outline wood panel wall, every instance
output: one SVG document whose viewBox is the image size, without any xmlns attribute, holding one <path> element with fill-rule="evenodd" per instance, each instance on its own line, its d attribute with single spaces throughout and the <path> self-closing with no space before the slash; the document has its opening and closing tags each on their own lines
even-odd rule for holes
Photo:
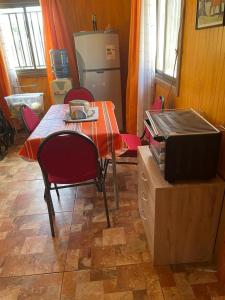
<svg viewBox="0 0 225 300">
<path fill-rule="evenodd" d="M 225 125 L 225 27 L 217 27 L 200 30 L 195 30 L 196 7 L 196 0 L 186 0 L 184 27 L 183 38 L 183 49 L 181 66 L 180 89 L 179 97 L 175 97 L 175 107 L 180 108 L 188 108 L 192 107 L 202 112 L 207 119 L 213 123 Z M 222 145 L 220 164 L 219 169 L 225 179 L 225 146 Z M 159 82 L 157 85 L 156 93 L 162 93 L 166 97 L 168 93 L 168 89 Z"/>
<path fill-rule="evenodd" d="M 196 6 L 196 0 L 186 1 L 186 12 L 184 28 L 183 45 L 183 51 L 181 68 L 180 89 L 180 94 L 176 101 L 176 107 L 193 107 L 202 111 L 210 121 L 217 123 L 225 123 L 225 40 L 225 27 L 217 27 L 200 30 L 195 30 Z"/>
</svg>

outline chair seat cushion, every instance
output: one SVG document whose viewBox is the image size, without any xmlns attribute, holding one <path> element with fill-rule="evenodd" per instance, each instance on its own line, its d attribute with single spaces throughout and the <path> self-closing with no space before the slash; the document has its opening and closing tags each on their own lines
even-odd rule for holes
<svg viewBox="0 0 225 300">
<path fill-rule="evenodd" d="M 97 177 L 97 173 L 95 172 L 87 174 L 81 174 L 77 176 L 65 178 L 62 178 L 54 176 L 48 175 L 48 179 L 49 183 L 62 184 L 70 184 L 79 183 L 95 179 Z"/>
<path fill-rule="evenodd" d="M 140 146 L 141 146 L 141 141 L 139 137 L 135 135 L 131 134 L 121 134 L 122 140 L 124 141 L 127 146 L 127 151 L 123 153 L 120 157 L 136 157 L 137 155 L 137 147 Z"/>
</svg>

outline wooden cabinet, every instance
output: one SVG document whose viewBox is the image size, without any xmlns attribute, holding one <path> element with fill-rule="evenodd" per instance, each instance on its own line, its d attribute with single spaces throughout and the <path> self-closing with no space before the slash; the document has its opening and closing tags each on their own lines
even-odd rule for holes
<svg viewBox="0 0 225 300">
<path fill-rule="evenodd" d="M 222 207 L 225 184 L 219 177 L 208 181 L 180 182 L 175 184 L 171 184 L 164 180 L 157 165 L 152 156 L 148 146 L 141 146 L 138 151 L 138 197 L 139 209 L 154 264 L 169 264 L 210 261 L 216 238 L 220 215 Z"/>
</svg>

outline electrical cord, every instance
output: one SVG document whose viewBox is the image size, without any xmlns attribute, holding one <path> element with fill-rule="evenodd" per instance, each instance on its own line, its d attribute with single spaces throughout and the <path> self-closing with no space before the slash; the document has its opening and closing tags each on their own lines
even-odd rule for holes
<svg viewBox="0 0 225 300">
<path fill-rule="evenodd" d="M 176 53 L 174 65 L 173 69 L 173 73 L 169 89 L 168 93 L 165 100 L 165 106 L 166 108 L 169 100 L 169 98 L 171 94 L 174 82 L 174 79 L 176 67 L 178 56 L 178 51 L 176 48 Z"/>
</svg>

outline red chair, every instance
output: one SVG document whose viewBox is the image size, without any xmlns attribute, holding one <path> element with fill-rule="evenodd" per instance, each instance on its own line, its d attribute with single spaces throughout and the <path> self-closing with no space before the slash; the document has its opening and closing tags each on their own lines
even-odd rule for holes
<svg viewBox="0 0 225 300">
<path fill-rule="evenodd" d="M 136 136 L 138 135 L 130 134 L 121 134 L 122 139 L 125 144 L 126 144 L 127 148 L 127 150 L 122 154 L 118 157 L 124 157 L 128 158 L 133 157 L 137 157 L 137 152 L 138 146 L 142 146 L 142 139 L 146 136 L 149 140 L 149 142 L 152 142 L 150 135 L 148 133 L 145 128 L 143 133 L 141 137 Z M 164 97 L 162 96 L 158 96 L 157 98 L 156 96 L 154 103 L 150 105 L 150 110 L 162 110 L 164 106 Z M 106 159 L 104 165 L 104 177 L 106 177 L 107 172 L 108 164 L 111 163 L 111 159 Z M 135 162 L 128 162 L 120 161 L 119 164 L 138 164 Z"/>
<path fill-rule="evenodd" d="M 31 134 L 35 129 L 40 122 L 40 120 L 33 110 L 28 106 L 26 105 L 22 105 L 21 110 L 21 114 L 25 127 L 29 134 Z M 58 197 L 59 199 L 60 197 L 59 192 L 56 185 L 55 184 L 56 193 Z"/>
<path fill-rule="evenodd" d="M 21 110 L 21 115 L 25 126 L 29 134 L 31 134 L 40 122 L 40 120 L 38 116 L 35 113 L 30 107 L 26 105 L 22 105 Z"/>
<path fill-rule="evenodd" d="M 126 144 L 128 149 L 121 155 L 119 156 L 122 157 L 137 157 L 137 150 L 138 146 L 141 146 L 141 141 L 146 135 L 150 140 L 150 137 L 148 133 L 146 131 L 146 127 L 141 137 L 136 136 L 138 135 L 128 134 L 121 134 L 122 139 L 125 143 Z M 163 109 L 164 101 L 164 97 L 162 96 L 158 96 L 157 98 L 156 96 L 154 103 L 150 105 L 150 110 L 161 110 Z"/>
<path fill-rule="evenodd" d="M 95 101 L 94 100 L 94 98 L 90 91 L 88 89 L 81 87 L 77 88 L 73 88 L 70 90 L 69 90 L 64 99 L 64 104 L 68 104 L 70 101 L 75 100 L 85 100 L 91 102 Z"/>
<path fill-rule="evenodd" d="M 96 184 L 99 191 L 103 192 L 105 209 L 108 227 L 110 227 L 110 222 L 107 202 L 105 188 L 105 184 L 96 146 L 92 140 L 87 136 L 74 131 L 67 131 L 65 130 L 49 135 L 41 144 L 38 151 L 38 161 L 42 171 L 45 187 L 45 192 L 44 197 L 47 203 L 52 236 L 55 236 L 53 221 L 54 215 L 55 214 L 50 191 L 55 189 L 55 187 L 51 187 L 51 184 L 57 184 L 58 189 L 89 184 Z"/>
</svg>

